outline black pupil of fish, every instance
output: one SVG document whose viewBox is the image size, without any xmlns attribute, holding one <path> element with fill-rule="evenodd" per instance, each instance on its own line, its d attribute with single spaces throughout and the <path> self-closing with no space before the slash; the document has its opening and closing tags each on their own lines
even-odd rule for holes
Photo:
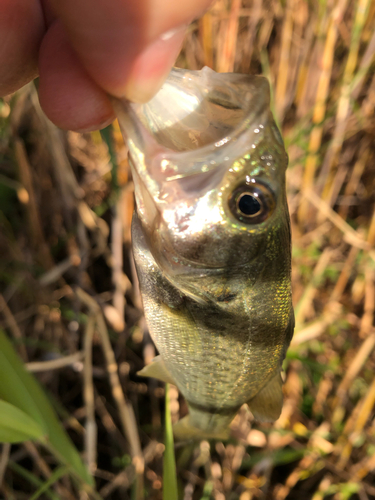
<svg viewBox="0 0 375 500">
<path fill-rule="evenodd" d="M 243 194 L 239 200 L 238 201 L 238 208 L 241 213 L 246 216 L 251 216 L 255 215 L 261 210 L 261 206 L 259 200 L 258 202 L 257 198 L 250 194 Z"/>
</svg>

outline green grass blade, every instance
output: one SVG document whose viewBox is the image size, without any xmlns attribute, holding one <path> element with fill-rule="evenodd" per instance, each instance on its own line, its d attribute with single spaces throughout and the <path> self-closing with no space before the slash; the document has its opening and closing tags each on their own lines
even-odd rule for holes
<svg viewBox="0 0 375 500">
<path fill-rule="evenodd" d="M 163 465 L 163 500 L 178 500 L 178 494 L 176 469 L 174 450 L 174 445 L 172 425 L 170 409 L 169 388 L 169 384 L 166 384 L 165 413 L 165 449 Z"/>
<path fill-rule="evenodd" d="M 0 442 L 5 443 L 17 443 L 32 439 L 37 439 L 42 440 L 44 433 L 43 428 L 31 417 L 15 406 L 0 399 Z"/>
<path fill-rule="evenodd" d="M 18 408 L 35 420 L 41 427 L 48 440 L 48 447 L 61 462 L 71 467 L 71 472 L 86 483 L 93 485 L 93 481 L 86 469 L 75 447 L 61 425 L 49 401 L 41 387 L 33 375 L 27 372 L 6 336 L 4 332 L 0 330 L 0 398 Z"/>
<path fill-rule="evenodd" d="M 212 497 L 213 486 L 213 482 L 211 481 L 207 481 L 204 486 L 203 493 L 203 495 L 200 500 L 210 500 Z"/>
<path fill-rule="evenodd" d="M 66 466 L 62 466 L 58 468 L 51 474 L 51 475 L 46 482 L 44 482 L 36 492 L 31 496 L 29 500 L 36 500 L 43 494 L 47 491 L 48 491 L 51 486 L 62 477 L 69 473 L 69 468 Z"/>
<path fill-rule="evenodd" d="M 119 188 L 118 177 L 118 166 L 116 152 L 114 147 L 113 132 L 113 126 L 112 124 L 99 131 L 103 140 L 106 144 L 108 148 L 108 152 L 110 157 L 110 162 L 112 167 L 111 171 L 112 179 L 112 186 L 113 190 L 117 193 Z"/>
<path fill-rule="evenodd" d="M 46 434 L 48 431 L 42 413 L 33 395 L 33 385 L 27 381 L 32 376 L 27 374 L 13 348 L 4 333 L 0 331 L 0 398 L 20 409 L 31 417 L 43 428 Z"/>
<path fill-rule="evenodd" d="M 11 470 L 17 474 L 22 477 L 31 484 L 37 487 L 41 487 L 45 484 L 42 480 L 26 469 L 13 461 L 9 461 L 8 465 Z M 57 494 L 47 489 L 44 493 L 46 497 L 50 498 L 52 500 L 62 500 Z"/>
</svg>

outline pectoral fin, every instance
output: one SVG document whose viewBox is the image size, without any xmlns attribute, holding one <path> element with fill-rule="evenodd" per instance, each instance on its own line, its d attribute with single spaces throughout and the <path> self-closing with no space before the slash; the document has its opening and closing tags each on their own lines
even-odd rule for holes
<svg viewBox="0 0 375 500">
<path fill-rule="evenodd" d="M 278 374 L 270 380 L 267 385 L 248 402 L 248 404 L 253 415 L 256 420 L 264 422 L 273 422 L 279 418 L 282 409 L 283 403 L 282 382 L 281 375 Z"/>
<path fill-rule="evenodd" d="M 149 365 L 147 365 L 141 370 L 137 374 L 138 376 L 155 378 L 162 381 L 166 383 L 170 383 L 176 385 L 176 384 L 168 370 L 165 365 L 165 364 L 160 355 L 155 357 Z"/>
</svg>

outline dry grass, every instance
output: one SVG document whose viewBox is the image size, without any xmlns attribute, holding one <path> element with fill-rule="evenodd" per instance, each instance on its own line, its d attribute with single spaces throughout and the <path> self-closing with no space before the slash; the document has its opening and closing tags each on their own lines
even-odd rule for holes
<svg viewBox="0 0 375 500">
<path fill-rule="evenodd" d="M 295 336 L 286 361 L 285 405 L 281 418 L 273 427 L 254 424 L 244 407 L 233 423 L 233 439 L 228 443 L 208 443 L 175 449 L 181 499 L 235 500 L 268 499 L 375 499 L 375 439 L 374 408 L 375 335 L 374 318 L 375 294 L 375 150 L 375 0 L 309 2 L 302 0 L 218 0 L 209 12 L 190 28 L 177 65 L 197 69 L 206 64 L 220 71 L 263 73 L 269 78 L 273 89 L 273 110 L 282 129 L 290 159 L 287 181 L 293 233 L 293 288 L 297 323 Z M 55 406 L 96 480 L 98 493 L 106 499 L 146 498 L 161 499 L 163 446 L 162 415 L 164 389 L 155 381 L 142 382 L 135 374 L 154 354 L 154 348 L 146 331 L 130 248 L 130 223 L 133 207 L 132 186 L 124 149 L 118 129 L 114 127 L 115 154 L 111 157 L 99 133 L 84 136 L 59 131 L 42 115 L 33 86 L 28 86 L 10 100 L 0 102 L 0 294 L 0 325 L 14 341 L 20 355 L 55 398 Z M 28 499 L 38 484 L 50 476 L 56 465 L 44 450 L 31 444 L 0 448 L 0 498 Z M 75 498 L 68 480 L 60 477 L 41 498 Z M 170 390 L 172 421 L 187 411 L 174 388 Z M 110 169 L 115 161 L 116 175 Z"/>
</svg>

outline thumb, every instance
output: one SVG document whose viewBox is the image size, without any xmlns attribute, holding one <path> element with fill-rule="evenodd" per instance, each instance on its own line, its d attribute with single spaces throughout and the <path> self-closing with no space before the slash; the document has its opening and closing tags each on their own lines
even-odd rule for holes
<svg viewBox="0 0 375 500">
<path fill-rule="evenodd" d="M 149 100 L 162 84 L 177 57 L 184 36 L 185 26 L 202 13 L 212 0 L 113 0 L 66 0 L 51 0 L 54 8 L 63 24 L 69 40 L 87 72 L 96 83 L 106 91 L 118 97 L 126 97 L 131 100 L 142 102 Z"/>
</svg>

